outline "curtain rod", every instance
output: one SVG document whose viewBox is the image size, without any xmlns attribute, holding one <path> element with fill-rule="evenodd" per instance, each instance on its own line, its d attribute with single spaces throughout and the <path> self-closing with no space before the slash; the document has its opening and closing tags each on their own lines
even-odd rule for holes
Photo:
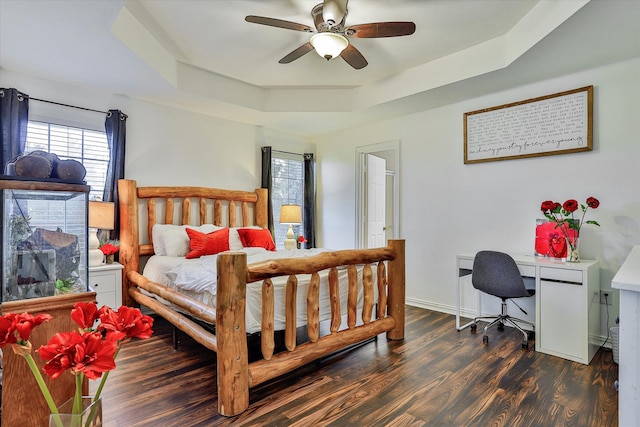
<svg viewBox="0 0 640 427">
<path fill-rule="evenodd" d="M 303 153 L 297 153 L 273 149 L 272 151 L 274 152 L 286 154 L 299 156 L 303 156 L 305 154 Z"/>
<path fill-rule="evenodd" d="M 31 97 L 27 97 L 31 100 L 36 101 L 53 104 L 66 107 L 72 108 L 99 113 L 106 114 L 108 114 L 108 112 L 93 109 L 82 107 L 75 106 L 67 104 L 52 101 L 46 100 Z"/>
</svg>

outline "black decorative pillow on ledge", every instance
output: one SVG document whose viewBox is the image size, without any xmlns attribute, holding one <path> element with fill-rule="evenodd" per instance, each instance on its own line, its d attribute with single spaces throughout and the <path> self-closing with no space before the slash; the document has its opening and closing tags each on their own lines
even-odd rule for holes
<svg viewBox="0 0 640 427">
<path fill-rule="evenodd" d="M 49 153 L 45 151 L 36 150 L 36 151 L 19 156 L 6 165 L 5 174 L 11 176 L 34 179 L 40 181 L 59 180 L 63 182 L 78 183 L 85 183 L 86 170 L 82 163 L 72 159 L 61 160 L 55 153 Z"/>
</svg>

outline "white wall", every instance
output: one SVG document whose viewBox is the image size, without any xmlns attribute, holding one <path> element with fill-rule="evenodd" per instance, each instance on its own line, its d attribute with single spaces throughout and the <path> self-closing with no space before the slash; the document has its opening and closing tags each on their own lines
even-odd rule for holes
<svg viewBox="0 0 640 427">
<path fill-rule="evenodd" d="M 300 153 L 315 151 L 309 139 L 254 126 L 211 117 L 106 93 L 0 70 L 0 87 L 14 87 L 33 97 L 103 111 L 110 109 L 119 109 L 128 115 L 125 173 L 125 177 L 137 180 L 139 185 L 199 185 L 233 189 L 250 190 L 261 186 L 261 155 L 259 147 L 269 144 L 275 149 Z M 104 115 L 35 101 L 30 101 L 30 117 L 44 118 L 72 125 L 86 126 L 104 130 Z"/>
<path fill-rule="evenodd" d="M 455 308 L 455 257 L 457 253 L 491 249 L 532 254 L 536 218 L 541 218 L 540 203 L 549 199 L 562 202 L 571 197 L 583 202 L 591 195 L 601 200 L 600 208 L 587 212 L 587 219 L 597 220 L 603 227 L 584 226 L 581 233 L 580 251 L 583 258 L 595 258 L 601 261 L 601 286 L 606 288 L 634 244 L 640 243 L 640 59 L 634 59 L 446 106 L 317 138 L 319 189 L 319 232 L 322 245 L 337 248 L 353 247 L 355 243 L 355 181 L 356 147 L 391 140 L 400 140 L 400 200 L 401 235 L 406 241 L 407 302 L 450 312 Z M 594 148 L 591 152 L 465 165 L 463 161 L 463 116 L 466 112 L 545 95 L 594 84 Z M 611 322 L 618 312 L 615 305 L 611 314 Z"/>
</svg>

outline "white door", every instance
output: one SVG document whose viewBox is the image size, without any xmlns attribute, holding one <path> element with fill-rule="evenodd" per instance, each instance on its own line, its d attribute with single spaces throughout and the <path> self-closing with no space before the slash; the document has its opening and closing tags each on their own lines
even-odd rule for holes
<svg viewBox="0 0 640 427">
<path fill-rule="evenodd" d="M 393 239 L 395 234 L 394 230 L 395 214 L 395 200 L 396 200 L 394 192 L 395 188 L 394 184 L 395 174 L 387 169 L 386 174 L 386 186 L 385 207 L 386 205 L 385 214 L 385 242 L 387 242 L 392 239 Z"/>
<path fill-rule="evenodd" d="M 385 212 L 386 188 L 385 184 L 386 180 L 386 160 L 371 154 L 366 154 L 367 172 L 367 248 L 373 248 L 386 246 L 385 233 Z"/>
</svg>

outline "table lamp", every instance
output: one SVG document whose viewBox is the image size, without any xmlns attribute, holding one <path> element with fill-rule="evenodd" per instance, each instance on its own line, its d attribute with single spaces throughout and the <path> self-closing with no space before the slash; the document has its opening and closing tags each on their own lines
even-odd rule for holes
<svg viewBox="0 0 640 427">
<path fill-rule="evenodd" d="M 111 230 L 114 228 L 115 214 L 114 202 L 89 201 L 88 214 L 89 237 L 88 246 L 88 263 L 89 267 L 100 266 L 103 262 L 104 255 L 99 248 L 100 244 L 97 234 L 99 229 Z"/>
<path fill-rule="evenodd" d="M 289 226 L 284 244 L 285 249 L 293 249 L 297 247 L 296 241 L 294 238 L 294 234 L 292 226 L 294 224 L 302 224 L 302 215 L 301 206 L 297 205 L 290 204 L 286 204 L 281 206 L 279 223 L 284 224 L 289 224 Z"/>
</svg>

